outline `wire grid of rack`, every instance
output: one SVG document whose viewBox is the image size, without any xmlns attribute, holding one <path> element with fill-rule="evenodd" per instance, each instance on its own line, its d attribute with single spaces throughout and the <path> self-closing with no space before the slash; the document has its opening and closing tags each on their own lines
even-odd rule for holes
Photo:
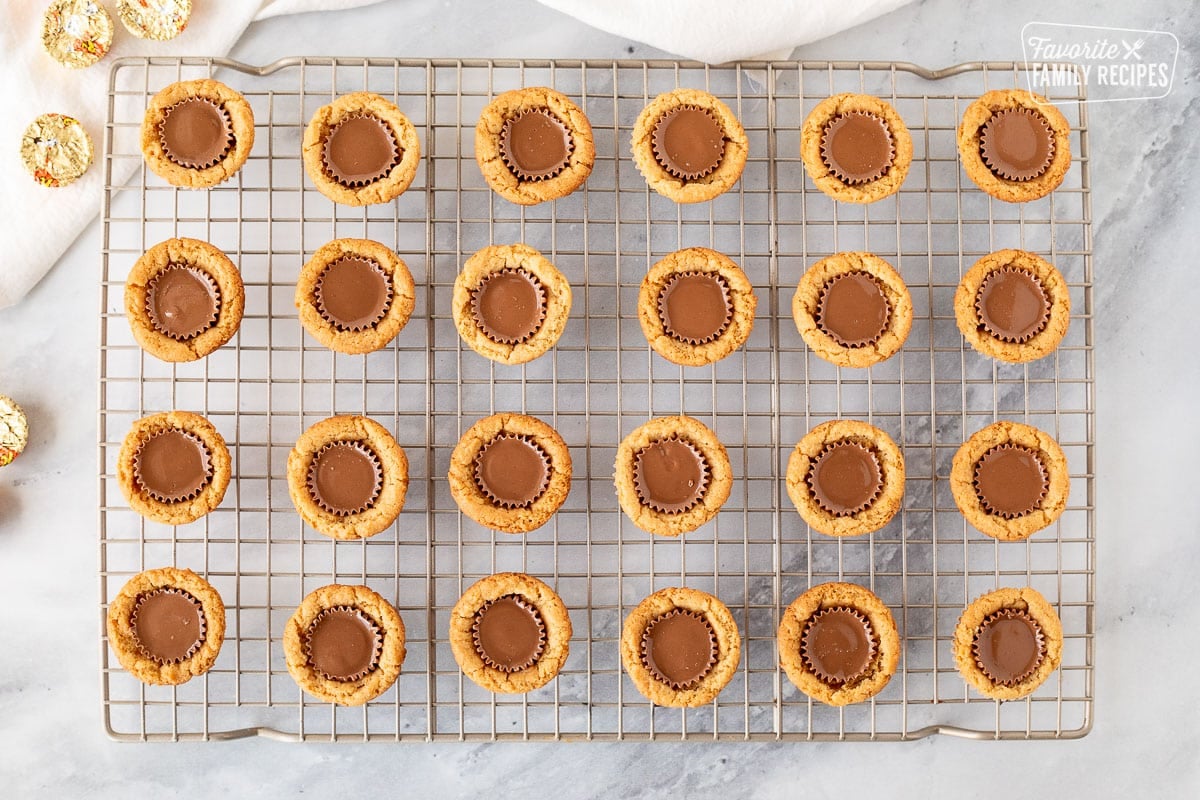
<svg viewBox="0 0 1200 800">
<path fill-rule="evenodd" d="M 226 643 L 212 671 L 179 687 L 145 687 L 122 670 L 101 638 L 103 712 L 108 734 L 126 740 L 224 739 L 256 734 L 292 740 L 692 739 L 913 739 L 937 732 L 980 738 L 1068 738 L 1086 734 L 1092 715 L 1094 564 L 1092 283 L 1086 104 L 1081 87 L 1050 91 L 1072 126 L 1073 164 L 1062 187 L 1044 200 L 1014 206 L 992 200 L 972 186 L 958 165 L 954 129 L 967 103 L 987 89 L 1022 86 L 1021 64 L 966 64 L 939 72 L 886 63 L 747 63 L 719 68 L 673 62 L 288 59 L 259 69 L 223 59 L 119 60 L 112 69 L 106 141 L 100 371 L 100 619 L 123 582 L 142 569 L 171 564 L 195 569 L 216 586 L 229 609 Z M 305 527 L 290 505 L 285 475 L 286 454 L 304 428 L 334 413 L 365 413 L 389 427 L 407 452 L 412 477 L 405 509 L 391 529 L 364 542 L 334 542 Z M 831 580 L 863 583 L 892 607 L 904 640 L 900 669 L 884 691 L 868 702 L 840 709 L 810 702 L 777 667 L 775 633 L 782 607 L 811 585 Z M 212 241 L 240 265 L 246 285 L 246 315 L 236 338 L 203 361 L 171 366 L 141 352 L 122 313 L 123 278 L 145 247 L 178 234 Z M 361 708 L 338 708 L 303 695 L 287 674 L 280 639 L 285 621 L 308 591 L 332 582 L 367 583 L 397 605 L 407 627 L 408 656 L 395 687 Z M 570 444 L 575 476 L 570 497 L 551 523 L 523 537 L 489 532 L 457 513 L 445 478 L 451 448 L 472 421 L 499 410 L 518 410 L 550 421 Z M 448 611 L 472 581 L 502 569 L 526 571 L 554 585 L 572 613 L 571 655 L 557 680 L 524 696 L 492 695 L 460 675 L 447 643 Z M 637 692 L 619 666 L 618 639 L 623 617 L 642 597 L 669 584 L 716 593 L 733 611 L 744 641 L 740 670 L 713 704 L 689 710 L 654 707 Z M 451 285 L 464 259 L 483 245 L 518 241 L 538 247 L 569 277 L 576 297 L 569 324 L 557 348 L 526 366 L 496 366 L 462 345 L 450 317 Z M 544 83 L 575 97 L 591 119 L 598 156 L 586 186 L 556 202 L 522 209 L 494 196 L 473 161 L 473 127 L 481 107 L 502 90 Z M 903 509 L 887 527 L 868 536 L 839 540 L 810 532 L 785 497 L 783 477 L 789 452 L 809 427 L 838 416 L 867 419 L 902 444 L 908 472 Z M 676 540 L 654 538 L 620 513 L 611 479 L 620 438 L 653 415 L 690 413 L 715 429 L 729 451 L 736 476 L 731 496 L 716 521 Z M 947 478 L 953 453 L 966 436 L 997 419 L 1019 419 L 1053 433 L 1068 454 L 1071 502 L 1059 522 L 1022 543 L 997 543 L 970 528 L 955 508 Z M 757 323 L 745 347 L 712 367 L 680 368 L 650 352 L 637 324 L 636 291 L 648 267 L 671 250 L 698 244 L 726 252 L 748 272 L 759 299 Z M 868 248 L 897 266 L 911 290 L 916 317 L 902 352 L 870 370 L 837 369 L 807 350 L 790 317 L 790 299 L 803 269 L 831 252 Z M 336 355 L 305 335 L 296 318 L 292 291 L 301 265 L 324 241 L 343 236 L 371 237 L 397 249 L 418 284 L 416 312 L 392 346 L 365 356 Z M 421 132 L 423 163 L 411 188 L 394 203 L 364 208 L 334 206 L 307 182 L 299 157 L 302 131 L 313 110 L 340 94 L 364 88 L 394 100 Z M 1045 254 L 1068 278 L 1073 308 L 1070 330 L 1056 354 L 1027 365 L 1004 365 L 973 352 L 956 330 L 951 299 L 962 272 L 985 253 L 1009 245 Z M 142 520 L 122 500 L 113 474 L 120 442 L 135 418 L 172 407 L 202 412 L 223 432 L 233 455 L 234 479 L 222 505 L 201 521 L 174 528 Z M 628 156 L 632 123 L 649 98 L 678 86 L 705 88 L 728 102 L 749 133 L 750 156 L 740 183 L 711 203 L 681 207 L 649 190 Z M 150 95 L 171 81 L 213 75 L 243 92 L 255 110 L 256 148 L 234 180 L 208 191 L 175 190 L 148 172 L 140 159 L 137 130 Z M 873 93 L 893 102 L 912 132 L 915 158 L 900 194 L 866 207 L 835 204 L 806 180 L 799 157 L 799 125 L 816 101 L 841 90 Z M 950 638 L 961 608 L 977 595 L 1003 585 L 1032 585 L 1048 597 L 1064 621 L 1063 667 L 1028 699 L 1000 704 L 969 690 L 952 665 Z"/>
</svg>

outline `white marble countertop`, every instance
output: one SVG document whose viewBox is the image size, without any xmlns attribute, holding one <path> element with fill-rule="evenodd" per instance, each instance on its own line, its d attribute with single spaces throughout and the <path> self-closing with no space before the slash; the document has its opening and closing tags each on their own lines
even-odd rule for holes
<svg viewBox="0 0 1200 800">
<path fill-rule="evenodd" d="M 1189 616 L 1199 564 L 1200 493 L 1195 488 L 1200 368 L 1187 348 L 1200 298 L 1194 263 L 1200 240 L 1195 197 L 1200 138 L 1196 133 L 1200 9 L 1191 0 L 976 3 L 928 0 L 796 52 L 799 58 L 905 60 L 936 68 L 968 60 L 1020 58 L 1019 30 L 1030 19 L 1175 31 L 1182 43 L 1174 92 L 1164 100 L 1092 106 L 1091 134 L 1094 205 L 1098 583 L 1096 615 L 1096 724 L 1092 734 L 1079 742 L 980 743 L 938 737 L 907 744 L 737 744 L 289 745 L 259 740 L 204 744 L 124 745 L 109 742 L 102 733 L 97 669 L 95 492 L 96 320 L 100 226 L 93 223 L 25 302 L 0 313 L 0 390 L 22 400 L 35 432 L 26 456 L 0 474 L 0 794 L 6 797 L 363 796 L 397 785 L 411 797 L 478 796 L 501 786 L 509 796 L 653 797 L 825 795 L 1020 796 L 1194 796 L 1200 791 L 1199 718 L 1186 691 L 1200 650 Z M 664 55 L 591 29 L 527 0 L 469 3 L 397 0 L 355 11 L 271 20 L 252 27 L 231 55 L 256 64 L 299 53 L 425 57 L 447 56 L 643 58 Z"/>
</svg>

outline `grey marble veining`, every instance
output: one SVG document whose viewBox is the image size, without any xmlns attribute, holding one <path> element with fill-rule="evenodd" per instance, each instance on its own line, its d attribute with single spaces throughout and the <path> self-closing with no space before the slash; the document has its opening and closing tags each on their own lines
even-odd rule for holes
<svg viewBox="0 0 1200 800">
<path fill-rule="evenodd" d="M 0 794 L 5 797 L 364 796 L 379 793 L 426 797 L 485 795 L 598 797 L 864 795 L 983 797 L 1057 793 L 1069 796 L 1188 796 L 1200 791 L 1197 713 L 1186 689 L 1200 652 L 1190 614 L 1200 557 L 1200 493 L 1195 490 L 1200 368 L 1190 348 L 1199 298 L 1194 263 L 1200 244 L 1196 200 L 1200 8 L 1188 0 L 1132 4 L 1111 1 L 990 3 L 929 0 L 798 51 L 798 58 L 901 59 L 937 67 L 965 60 L 1019 58 L 1019 28 L 1030 19 L 1173 30 L 1182 42 L 1173 94 L 1161 101 L 1095 105 L 1090 111 L 1095 267 L 1098 551 L 1096 728 L 1080 742 L 990 744 L 937 738 L 899 745 L 750 745 L 640 744 L 331 746 L 279 744 L 265 741 L 142 746 L 112 744 L 101 733 L 98 701 L 95 503 L 96 327 L 99 225 L 92 225 L 27 301 L 0 314 L 0 391 L 20 397 L 34 427 L 34 439 L 23 459 L 0 473 Z M 597 32 L 530 2 L 439 3 L 415 0 L 333 15 L 315 14 L 254 25 L 232 55 L 259 63 L 294 53 L 405 56 L 646 57 L 660 54 Z"/>
</svg>

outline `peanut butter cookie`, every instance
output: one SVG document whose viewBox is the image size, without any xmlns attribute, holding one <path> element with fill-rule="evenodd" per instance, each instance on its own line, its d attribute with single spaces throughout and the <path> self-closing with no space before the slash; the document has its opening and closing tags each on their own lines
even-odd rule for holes
<svg viewBox="0 0 1200 800">
<path fill-rule="evenodd" d="M 658 705 L 676 707 L 696 707 L 712 702 L 736 672 L 740 659 L 740 637 L 735 620 L 727 607 L 717 598 L 704 592 L 687 588 L 673 587 L 660 590 L 642 600 L 629 614 L 624 623 L 620 646 L 622 664 L 640 693 Z"/>
<path fill-rule="evenodd" d="M 170 362 L 187 362 L 203 358 L 229 341 L 240 326 L 244 309 L 244 289 L 240 271 L 223 252 L 207 242 L 188 238 L 173 238 L 151 247 L 135 263 L 126 279 L 124 297 L 125 312 L 135 338 L 143 349 L 162 360 Z"/>
<path fill-rule="evenodd" d="M 816 531 L 833 536 L 857 536 L 881 529 L 892 519 L 902 505 L 905 481 L 905 467 L 901 451 L 885 432 L 867 423 L 853 420 L 835 420 L 815 426 L 798 443 L 789 460 L 786 481 L 788 494 L 803 519 Z"/>
<path fill-rule="evenodd" d="M 241 94 L 222 83 L 211 79 L 201 79 L 174 83 L 159 91 L 152 99 L 145 113 L 140 133 L 140 144 L 147 166 L 171 185 L 194 188 L 208 188 L 228 180 L 244 165 L 252 149 L 255 138 L 254 119 L 251 106 Z"/>
<path fill-rule="evenodd" d="M 632 136 L 632 152 L 635 163 L 652 189 L 678 203 L 692 203 L 708 201 L 727 191 L 740 178 L 748 156 L 748 139 L 741 124 L 725 103 L 709 93 L 693 89 L 678 89 L 658 96 L 645 107 L 636 120 Z"/>
<path fill-rule="evenodd" d="M 831 582 L 817 585 L 797 597 L 784 612 L 777 632 L 780 664 L 794 685 L 808 696 L 833 706 L 843 706 L 867 700 L 880 692 L 891 679 L 898 665 L 901 645 L 893 615 L 880 598 L 864 587 L 848 583 Z"/>
<path fill-rule="evenodd" d="M 481 355 L 503 364 L 522 364 L 542 355 L 557 342 L 568 320 L 572 301 L 571 287 L 560 271 L 536 250 L 524 244 L 483 247 L 469 258 L 455 280 L 452 312 L 457 329 L 464 342 Z"/>
<path fill-rule="evenodd" d="M 958 149 L 966 173 L 979 188 L 990 195 L 1006 202 L 1025 202 L 1046 196 L 1061 184 L 1071 164 L 1069 124 L 1061 112 L 1044 97 L 1021 89 L 989 91 L 968 106 L 958 129 Z"/>
<path fill-rule="evenodd" d="M 967 682 L 988 697 L 999 700 L 1013 700 L 1029 695 L 1057 669 L 1061 663 L 1063 639 L 1061 622 L 1054 609 L 1039 592 L 1029 587 L 1021 588 L 1002 588 L 978 597 L 963 612 L 955 629 L 953 651 L 956 666 Z"/>
<path fill-rule="evenodd" d="M 366 586 L 330 584 L 310 593 L 286 624 L 283 641 L 288 671 L 302 689 L 318 699 L 346 706 L 361 705 L 379 696 L 392 686 L 399 675 L 406 653 L 404 624 L 399 614 L 387 600 Z"/>
<path fill-rule="evenodd" d="M 118 485 L 131 508 L 146 518 L 169 525 L 183 525 L 197 520 L 218 506 L 224 497 L 231 475 L 231 462 L 229 452 L 221 435 L 205 417 L 185 411 L 170 411 L 137 419 L 122 443 L 116 468 Z"/>
<path fill-rule="evenodd" d="M 726 450 L 713 431 L 696 419 L 685 416 L 653 418 L 627 435 L 618 447 L 615 465 L 615 481 L 619 504 L 626 515 L 641 529 L 658 535 L 675 536 L 694 530 L 714 517 L 728 498 L 732 485 L 732 471 Z"/>
<path fill-rule="evenodd" d="M 529 87 L 503 93 L 494 99 L 481 113 L 475 129 L 475 157 L 485 180 L 497 194 L 514 203 L 531 205 L 567 196 L 577 189 L 590 175 L 595 155 L 591 126 L 584 112 L 565 95 L 547 87 Z"/>
<path fill-rule="evenodd" d="M 801 157 L 808 175 L 822 192 L 838 201 L 863 204 L 877 201 L 897 192 L 906 177 L 912 160 L 913 150 L 910 134 L 902 119 L 891 104 L 877 97 L 863 94 L 844 93 L 827 98 L 819 103 L 806 118 L 801 131 Z"/>
<path fill-rule="evenodd" d="M 525 533 L 541 527 L 561 506 L 571 489 L 572 465 L 568 447 L 556 430 L 539 419 L 521 414 L 501 413 L 479 420 L 465 432 L 452 453 L 448 477 L 451 493 L 461 511 L 483 526 L 508 533 Z"/>
<path fill-rule="evenodd" d="M 742 346 L 750 334 L 755 318 L 756 300 L 751 283 L 742 270 L 727 256 L 707 248 L 695 247 L 673 252 L 653 266 L 642 281 L 638 304 L 638 314 L 642 329 L 652 348 L 669 361 L 686 366 L 699 366 L 716 362 Z"/>
<path fill-rule="evenodd" d="M 1053 265 L 1036 255 L 1023 250 L 1005 249 L 985 255 L 964 275 L 956 292 L 954 306 L 958 327 L 972 347 L 983 354 L 1012 363 L 1028 362 L 1046 356 L 1058 347 L 1069 326 L 1071 305 L 1069 287 L 1063 276 Z"/>
<path fill-rule="evenodd" d="M 449 638 L 454 658 L 466 676 L 483 688 L 497 693 L 520 694 L 542 687 L 557 675 L 567 659 L 572 628 L 567 609 L 553 589 L 542 581 L 525 574 L 509 572 L 491 575 L 477 582 L 462 595 L 451 612 Z"/>
<path fill-rule="evenodd" d="M 308 176 L 321 193 L 336 203 L 353 206 L 360 206 L 391 201 L 407 190 L 415 176 L 420 160 L 420 146 L 415 127 L 398 107 L 378 94 L 367 92 L 356 92 L 339 97 L 333 102 L 317 109 L 305 130 L 302 147 L 303 162 Z"/>
<path fill-rule="evenodd" d="M 225 607 L 217 591 L 206 581 L 190 570 L 165 567 L 141 572 L 126 583 L 109 605 L 106 624 L 109 643 L 122 667 L 145 683 L 160 685 L 178 685 L 206 672 L 212 667 L 222 647 L 225 629 Z"/>
<path fill-rule="evenodd" d="M 334 539 L 351 540 L 373 536 L 391 525 L 403 508 L 408 482 L 408 461 L 403 449 L 382 425 L 364 416 L 350 415 L 330 417 L 315 424 L 303 433 L 288 457 L 287 472 L 290 496 L 300 516 L 315 530 Z"/>
<path fill-rule="evenodd" d="M 416 290 L 408 266 L 389 248 L 379 242 L 363 239 L 337 239 L 323 245 L 303 267 L 297 284 L 295 301 L 301 323 L 310 334 L 324 345 L 339 352 L 357 354 L 372 352 L 386 346 L 408 322 L 414 307 Z"/>
<path fill-rule="evenodd" d="M 886 261 L 868 252 L 842 252 L 822 259 L 809 268 L 802 277 L 792 301 L 793 318 L 801 335 L 810 349 L 823 359 L 842 367 L 867 367 L 891 357 L 903 346 L 911 328 L 913 309 L 911 298 L 903 279 Z"/>
<path fill-rule="evenodd" d="M 957 505 L 970 524 L 986 535 L 1004 541 L 1021 540 L 1052 524 L 1065 510 L 1070 488 L 1069 468 L 1063 450 L 1050 435 L 1031 426 L 1009 421 L 999 421 L 973 434 L 954 455 L 950 477 L 951 489 Z"/>
</svg>

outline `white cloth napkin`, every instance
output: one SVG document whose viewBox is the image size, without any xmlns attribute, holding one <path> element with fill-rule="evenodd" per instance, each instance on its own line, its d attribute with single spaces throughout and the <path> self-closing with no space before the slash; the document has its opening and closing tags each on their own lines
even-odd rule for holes
<svg viewBox="0 0 1200 800">
<path fill-rule="evenodd" d="M 109 55 L 100 63 L 78 71 L 62 66 L 43 51 L 40 40 L 41 20 L 49 0 L 4 2 L 0 8 L 0 94 L 6 109 L 0 117 L 0 240 L 5 246 L 0 265 L 0 309 L 19 301 L 44 275 L 99 210 L 103 180 L 102 147 L 110 59 L 127 56 L 224 55 L 252 21 L 292 13 L 350 8 L 370 4 L 378 0 L 207 0 L 195 3 L 189 26 L 178 38 L 165 42 L 141 40 L 129 33 L 116 17 L 114 1 L 100 0 L 114 18 L 114 41 Z M 19 157 L 19 142 L 25 128 L 40 113 L 59 112 L 80 119 L 93 141 L 96 161 L 83 177 L 69 186 L 51 189 L 37 185 L 23 167 Z"/>
<path fill-rule="evenodd" d="M 607 32 L 646 43 L 671 53 L 714 64 L 734 60 L 760 57 L 786 58 L 794 47 L 840 32 L 898 8 L 912 0 L 602 0 L 539 0 L 544 4 Z"/>
</svg>

